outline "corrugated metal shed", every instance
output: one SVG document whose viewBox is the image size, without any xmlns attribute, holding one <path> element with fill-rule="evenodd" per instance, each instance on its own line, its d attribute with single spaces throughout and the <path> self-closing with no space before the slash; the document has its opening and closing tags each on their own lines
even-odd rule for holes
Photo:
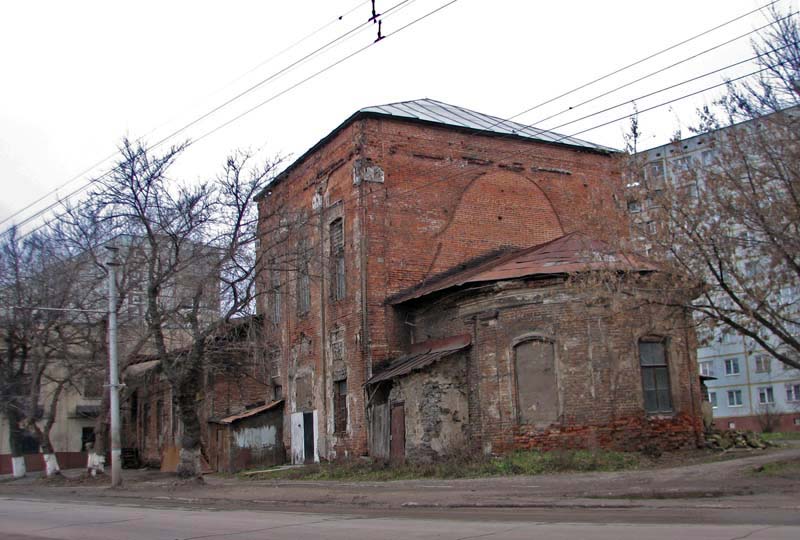
<svg viewBox="0 0 800 540">
<path fill-rule="evenodd" d="M 258 414 L 271 409 L 283 403 L 283 399 L 274 401 L 261 406 L 246 410 L 241 413 L 224 418 L 215 423 L 221 424 L 231 424 L 235 422 Z"/>
<path fill-rule="evenodd" d="M 405 118 L 455 127 L 489 132 L 497 134 L 522 137 L 537 140 L 613 152 L 617 150 L 580 139 L 540 129 L 457 106 L 430 99 L 422 99 L 368 107 L 361 109 L 358 113 L 372 113 L 395 117 Z"/>
<path fill-rule="evenodd" d="M 390 299 L 388 303 L 397 304 L 450 288 L 468 284 L 512 279 L 540 275 L 566 274 L 591 270 L 638 271 L 657 271 L 658 267 L 644 258 L 633 254 L 627 254 L 614 249 L 604 242 L 590 238 L 584 234 L 576 232 L 558 238 L 549 242 L 507 254 L 472 268 L 441 279 Z"/>
<path fill-rule="evenodd" d="M 367 385 L 392 379 L 424 368 L 443 358 L 467 348 L 471 343 L 471 337 L 467 334 L 447 338 L 423 342 L 413 345 L 409 354 L 403 356 L 391 362 L 388 367 L 368 380 Z"/>
</svg>

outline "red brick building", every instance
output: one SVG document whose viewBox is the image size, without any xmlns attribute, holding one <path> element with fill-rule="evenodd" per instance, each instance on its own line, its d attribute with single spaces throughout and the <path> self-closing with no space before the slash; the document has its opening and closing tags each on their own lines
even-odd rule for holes
<svg viewBox="0 0 800 540">
<path fill-rule="evenodd" d="M 265 316 L 265 339 L 272 362 L 273 398 L 285 398 L 283 437 L 294 462 L 365 455 L 369 452 L 368 401 L 371 397 L 366 383 L 392 361 L 410 351 L 414 340 L 422 339 L 407 310 L 387 302 L 391 298 L 460 271 L 477 260 L 488 259 L 499 252 L 538 245 L 602 222 L 603 235 L 622 235 L 628 227 L 614 200 L 619 176 L 611 149 L 427 99 L 359 110 L 292 164 L 259 197 L 264 300 L 259 307 Z M 439 331 L 431 331 L 431 337 L 446 337 Z"/>
</svg>

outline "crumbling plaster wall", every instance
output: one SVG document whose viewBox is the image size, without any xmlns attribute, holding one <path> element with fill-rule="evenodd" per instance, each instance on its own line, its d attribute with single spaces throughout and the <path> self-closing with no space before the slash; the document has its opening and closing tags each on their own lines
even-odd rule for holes
<svg viewBox="0 0 800 540">
<path fill-rule="evenodd" d="M 405 446 L 406 458 L 413 461 L 432 461 L 437 456 L 457 454 L 466 450 L 466 441 L 469 419 L 467 399 L 466 359 L 464 354 L 456 354 L 422 370 L 394 380 L 389 396 L 389 402 L 403 401 L 405 410 Z"/>
</svg>

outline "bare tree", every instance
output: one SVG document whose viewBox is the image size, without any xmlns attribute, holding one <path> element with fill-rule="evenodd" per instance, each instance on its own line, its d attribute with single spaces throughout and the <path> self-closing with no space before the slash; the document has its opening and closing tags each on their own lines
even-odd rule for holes
<svg viewBox="0 0 800 540">
<path fill-rule="evenodd" d="M 754 82 L 729 85 L 725 95 L 701 111 L 697 132 L 707 134 L 714 157 L 704 165 L 681 155 L 681 146 L 676 144 L 670 182 L 649 170 L 634 155 L 627 167 L 630 172 L 628 196 L 634 203 L 653 208 L 654 218 L 635 232 L 645 244 L 672 267 L 676 287 L 692 287 L 701 282 L 707 284 L 701 296 L 690 305 L 703 322 L 745 335 L 782 362 L 800 369 L 800 178 L 800 55 L 797 17 L 773 12 L 770 30 L 753 43 L 762 72 Z"/>
<path fill-rule="evenodd" d="M 111 173 L 100 180 L 90 198 L 97 221 L 118 238 L 124 238 L 143 273 L 144 315 L 147 344 L 144 349 L 157 355 L 176 400 L 183 429 L 178 473 L 183 477 L 200 476 L 201 428 L 197 412 L 196 396 L 202 388 L 206 364 L 212 360 L 208 350 L 221 328 L 232 320 L 254 312 L 257 293 L 257 273 L 262 267 L 256 262 L 257 212 L 252 198 L 272 179 L 277 162 L 272 160 L 255 167 L 251 154 L 239 152 L 228 159 L 221 174 L 213 180 L 194 185 L 182 184 L 169 179 L 166 172 L 185 146 L 176 146 L 159 155 L 150 154 L 143 146 L 126 141 L 120 147 L 121 158 Z"/>
<path fill-rule="evenodd" d="M 3 374 L 0 390 L 2 412 L 9 424 L 15 476 L 25 475 L 20 439 L 27 433 L 33 434 L 43 454 L 48 477 L 60 471 L 50 436 L 60 399 L 66 389 L 74 385 L 88 365 L 85 344 L 96 329 L 99 317 L 86 303 L 92 301 L 91 287 L 86 287 L 85 262 L 59 241 L 59 228 L 47 225 L 40 230 L 22 237 L 13 228 L 3 239 L 0 249 L 0 294 L 4 308 L 2 323 L 5 345 L 0 362 L 0 369 Z"/>
</svg>

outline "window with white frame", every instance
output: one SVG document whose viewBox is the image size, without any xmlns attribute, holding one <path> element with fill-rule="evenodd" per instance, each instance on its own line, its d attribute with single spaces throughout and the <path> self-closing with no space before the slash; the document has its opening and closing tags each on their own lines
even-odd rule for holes
<svg viewBox="0 0 800 540">
<path fill-rule="evenodd" d="M 766 355 L 757 355 L 755 359 L 755 369 L 756 373 L 769 373 L 771 370 L 771 358 Z"/>
<path fill-rule="evenodd" d="M 732 407 L 738 407 L 743 405 L 742 396 L 742 390 L 730 390 L 727 392 L 728 400 L 728 405 Z"/>
<path fill-rule="evenodd" d="M 768 404 L 774 404 L 774 397 L 773 388 L 770 386 L 766 387 L 758 387 L 758 394 L 759 404 L 765 405 Z"/>
<path fill-rule="evenodd" d="M 725 359 L 725 375 L 736 375 L 740 373 L 739 358 L 731 358 L 729 359 Z"/>
<path fill-rule="evenodd" d="M 699 363 L 700 374 L 704 376 L 714 376 L 714 368 L 713 361 L 704 361 Z"/>
<path fill-rule="evenodd" d="M 642 211 L 642 206 L 639 200 L 632 200 L 627 202 L 627 208 L 630 213 L 638 213 Z"/>
<path fill-rule="evenodd" d="M 712 406 L 715 410 L 718 406 L 717 397 L 717 393 L 715 392 L 709 392 L 708 397 L 710 402 Z"/>
<path fill-rule="evenodd" d="M 800 384 L 786 384 L 785 389 L 786 387 L 786 398 L 787 402 L 800 402 Z"/>
</svg>

